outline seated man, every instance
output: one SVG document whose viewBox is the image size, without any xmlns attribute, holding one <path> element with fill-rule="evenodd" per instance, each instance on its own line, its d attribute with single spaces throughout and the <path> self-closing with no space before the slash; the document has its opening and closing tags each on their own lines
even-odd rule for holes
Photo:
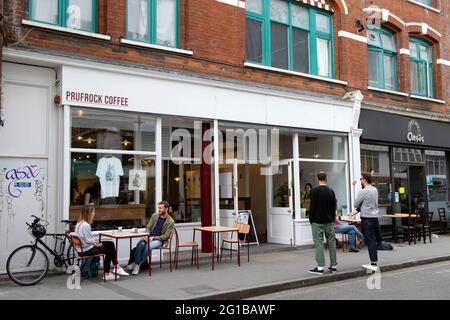
<svg viewBox="0 0 450 320">
<path fill-rule="evenodd" d="M 155 249 L 157 249 L 164 245 L 169 239 L 171 233 L 174 227 L 175 222 L 169 215 L 169 203 L 166 201 L 161 201 L 158 205 L 158 213 L 154 213 L 151 217 L 146 229 L 150 232 L 150 252 Z M 139 241 L 137 245 L 130 254 L 129 266 L 127 266 L 127 270 L 132 271 L 132 275 L 137 275 L 139 272 L 141 264 L 147 261 L 148 253 L 148 249 L 147 238 L 142 239 L 144 240 Z"/>
<path fill-rule="evenodd" d="M 359 251 L 356 247 L 356 237 L 358 237 L 361 241 L 361 248 L 364 243 L 364 237 L 362 233 L 353 225 L 346 225 L 342 224 L 342 222 L 338 220 L 337 216 L 336 219 L 333 225 L 335 229 L 335 234 L 340 233 L 349 235 L 348 236 L 349 248 L 349 252 L 359 252 Z"/>
</svg>

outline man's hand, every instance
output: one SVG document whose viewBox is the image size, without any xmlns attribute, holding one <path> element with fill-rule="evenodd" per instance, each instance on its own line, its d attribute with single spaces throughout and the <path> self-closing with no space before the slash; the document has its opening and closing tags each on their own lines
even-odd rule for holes
<svg viewBox="0 0 450 320">
<path fill-rule="evenodd" d="M 146 242 L 149 241 L 149 242 L 153 241 L 153 237 L 145 237 L 142 239 Z"/>
<path fill-rule="evenodd" d="M 103 244 L 96 241 L 94 243 L 95 248 L 96 247 L 102 247 L 103 245 Z"/>
<path fill-rule="evenodd" d="M 355 210 L 353 211 L 348 215 L 351 217 L 356 216 L 354 215 L 358 214 L 358 211 Z"/>
</svg>

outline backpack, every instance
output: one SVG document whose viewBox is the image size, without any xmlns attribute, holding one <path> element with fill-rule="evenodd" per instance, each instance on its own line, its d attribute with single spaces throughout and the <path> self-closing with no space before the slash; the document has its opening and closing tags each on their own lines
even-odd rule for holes
<svg viewBox="0 0 450 320">
<path fill-rule="evenodd" d="M 393 246 L 389 243 L 382 243 L 378 246 L 378 250 L 385 250 L 389 251 L 393 250 Z"/>
<path fill-rule="evenodd" d="M 99 271 L 100 263 L 100 257 L 96 257 L 92 258 L 86 259 L 83 262 L 83 266 L 82 271 L 83 269 L 83 275 L 82 275 L 84 279 L 91 279 L 97 276 Z"/>
</svg>

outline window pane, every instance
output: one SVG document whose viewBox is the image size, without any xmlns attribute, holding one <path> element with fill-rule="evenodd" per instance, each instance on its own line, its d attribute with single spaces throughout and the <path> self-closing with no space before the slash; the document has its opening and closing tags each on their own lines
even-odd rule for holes
<svg viewBox="0 0 450 320">
<path fill-rule="evenodd" d="M 155 159 L 151 157 L 128 155 L 109 155 L 89 153 L 71 153 L 71 186 L 69 215 L 70 219 L 78 219 L 84 204 L 95 204 L 96 211 L 93 229 L 99 230 L 103 229 L 113 229 L 118 226 L 123 226 L 123 228 L 144 227 L 147 223 L 150 216 L 155 211 Z"/>
<path fill-rule="evenodd" d="M 411 61 L 410 64 L 410 69 L 411 85 L 411 89 L 412 93 L 419 93 L 419 74 L 418 70 L 419 68 L 419 64 L 420 63 Z"/>
<path fill-rule="evenodd" d="M 374 186 L 378 189 L 379 197 L 379 206 L 387 206 L 391 204 L 390 181 L 390 161 L 389 150 L 387 147 L 368 145 L 361 145 L 361 160 L 362 164 L 361 169 L 362 173 L 372 174 Z"/>
<path fill-rule="evenodd" d="M 418 57 L 417 49 L 417 45 L 415 43 L 411 42 L 409 44 L 410 56 L 416 58 Z"/>
<path fill-rule="evenodd" d="M 69 28 L 80 29 L 92 31 L 94 30 L 93 21 L 93 5 L 92 0 L 69 0 L 67 10 L 67 19 L 66 26 Z"/>
<path fill-rule="evenodd" d="M 317 53 L 318 71 L 318 75 L 326 77 L 330 77 L 331 76 L 330 67 L 330 48 L 329 46 L 330 44 L 328 40 L 320 38 L 317 38 Z"/>
<path fill-rule="evenodd" d="M 54 24 L 58 24 L 58 0 L 32 0 L 32 19 L 40 21 Z"/>
<path fill-rule="evenodd" d="M 419 89 L 419 93 L 424 94 L 426 94 L 427 93 L 426 88 L 427 81 L 426 74 L 426 67 L 425 63 L 419 63 L 418 68 Z"/>
<path fill-rule="evenodd" d="M 260 14 L 262 14 L 263 10 L 262 0 L 248 0 L 245 2 L 246 10 L 248 11 Z"/>
<path fill-rule="evenodd" d="M 345 151 L 346 138 L 342 136 L 322 135 L 317 134 L 313 133 L 301 133 L 299 137 L 300 144 L 299 147 L 300 158 L 306 159 L 335 160 L 345 160 L 346 150 Z"/>
<path fill-rule="evenodd" d="M 128 24 L 128 38 L 133 39 L 139 40 L 148 41 L 148 0 L 127 0 L 128 5 L 127 12 L 128 16 L 127 20 Z"/>
<path fill-rule="evenodd" d="M 291 6 L 292 12 L 292 22 L 293 26 L 302 28 L 307 29 L 308 29 L 309 25 L 309 10 L 303 7 L 297 5 L 293 5 Z"/>
<path fill-rule="evenodd" d="M 380 87 L 381 85 L 380 80 L 380 76 L 379 72 L 380 68 L 379 61 L 379 57 L 380 53 L 372 51 L 369 51 L 368 59 L 369 67 L 368 69 L 369 73 L 369 85 L 371 86 Z"/>
<path fill-rule="evenodd" d="M 293 35 L 292 33 L 293 41 L 293 55 L 294 71 L 306 73 L 309 73 L 309 33 L 305 31 L 293 28 Z"/>
<path fill-rule="evenodd" d="M 271 48 L 272 66 L 278 68 L 287 69 L 289 68 L 288 57 L 288 27 L 277 23 L 271 23 Z"/>
<path fill-rule="evenodd" d="M 283 0 L 270 0 L 270 18 L 279 22 L 285 23 L 289 23 L 288 10 L 288 2 Z"/>
<path fill-rule="evenodd" d="M 387 33 L 381 33 L 381 38 L 383 46 L 383 47 L 385 50 L 396 51 L 396 47 L 395 40 L 394 36 L 386 34 Z"/>
<path fill-rule="evenodd" d="M 165 46 L 170 46 L 174 47 L 178 44 L 176 42 L 177 36 L 177 0 L 157 0 L 157 18 L 156 16 L 157 22 L 156 28 L 157 40 L 157 44 Z"/>
<path fill-rule="evenodd" d="M 431 61 L 431 59 L 430 48 L 424 46 L 420 46 L 420 59 L 427 61 Z"/>
<path fill-rule="evenodd" d="M 330 20 L 329 16 L 317 13 L 316 14 L 316 30 L 319 31 L 327 33 L 330 33 L 331 28 L 330 27 Z"/>
<path fill-rule="evenodd" d="M 286 166 L 279 166 L 278 174 L 274 174 L 272 177 L 272 190 L 273 198 L 272 207 L 279 208 L 285 208 L 289 207 L 289 189 L 288 168 L 290 167 Z"/>
<path fill-rule="evenodd" d="M 95 149 L 138 151 L 155 151 L 155 135 L 156 121 L 153 117 L 135 114 L 127 112 L 119 112 L 107 111 L 84 108 L 71 108 L 72 118 L 72 148 Z"/>
<path fill-rule="evenodd" d="M 381 48 L 382 47 L 380 38 L 379 33 L 377 30 L 368 30 L 367 33 L 368 43 L 369 45 Z"/>
<path fill-rule="evenodd" d="M 249 19 L 246 20 L 247 34 L 247 61 L 253 61 L 261 63 L 263 62 L 262 39 L 262 24 L 260 21 Z"/>
<path fill-rule="evenodd" d="M 384 74 L 385 80 L 384 78 L 385 84 L 385 89 L 392 90 L 394 90 L 394 57 L 388 55 L 384 55 Z"/>
</svg>

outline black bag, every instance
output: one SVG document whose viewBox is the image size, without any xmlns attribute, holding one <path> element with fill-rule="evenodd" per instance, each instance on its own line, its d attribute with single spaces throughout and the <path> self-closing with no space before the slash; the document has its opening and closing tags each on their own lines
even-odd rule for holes
<svg viewBox="0 0 450 320">
<path fill-rule="evenodd" d="M 92 258 L 86 259 L 83 262 L 83 278 L 86 279 L 91 279 L 97 276 L 99 271 L 100 263 L 100 257 L 96 257 Z"/>
<path fill-rule="evenodd" d="M 392 245 L 389 243 L 382 243 L 378 246 L 378 250 L 383 250 L 390 251 L 394 249 Z"/>
</svg>

